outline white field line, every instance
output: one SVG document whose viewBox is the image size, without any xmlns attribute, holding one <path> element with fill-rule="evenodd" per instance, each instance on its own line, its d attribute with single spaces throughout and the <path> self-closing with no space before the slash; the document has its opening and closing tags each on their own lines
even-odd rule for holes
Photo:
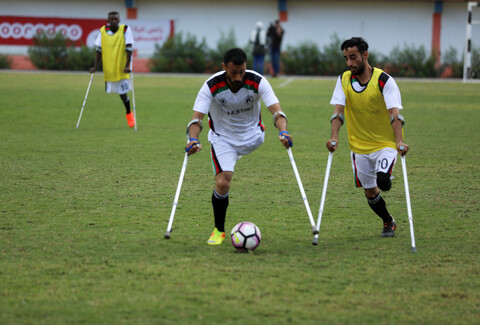
<svg viewBox="0 0 480 325">
<path fill-rule="evenodd" d="M 294 79 L 295 78 L 288 78 L 287 80 L 282 83 L 277 87 L 282 88 L 286 86 L 291 83 Z"/>
</svg>

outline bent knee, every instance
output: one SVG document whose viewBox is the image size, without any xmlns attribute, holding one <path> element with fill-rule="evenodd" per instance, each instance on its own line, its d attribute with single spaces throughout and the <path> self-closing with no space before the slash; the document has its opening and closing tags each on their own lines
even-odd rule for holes
<svg viewBox="0 0 480 325">
<path fill-rule="evenodd" d="M 224 194 L 228 193 L 230 189 L 231 177 L 232 179 L 231 175 L 225 172 L 216 175 L 216 189 L 218 193 L 223 195 Z"/>
<path fill-rule="evenodd" d="M 377 172 L 377 186 L 383 191 L 387 191 L 391 189 L 392 184 L 390 175 L 386 173 L 381 172 Z"/>
</svg>

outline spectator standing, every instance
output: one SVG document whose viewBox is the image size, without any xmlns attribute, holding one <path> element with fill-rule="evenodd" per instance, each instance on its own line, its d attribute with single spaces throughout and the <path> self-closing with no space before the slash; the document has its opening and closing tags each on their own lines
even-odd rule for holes
<svg viewBox="0 0 480 325">
<path fill-rule="evenodd" d="M 264 60 L 266 52 L 266 34 L 261 21 L 257 21 L 255 29 L 252 32 L 250 36 L 250 43 L 253 44 L 253 70 L 259 73 L 259 74 L 263 74 L 264 64 Z"/>
<path fill-rule="evenodd" d="M 281 25 L 279 20 L 276 20 L 275 23 L 270 25 L 267 35 L 269 41 L 270 53 L 272 62 L 273 70 L 273 77 L 277 77 L 280 70 L 280 61 L 281 45 L 284 33 L 284 30 Z"/>
</svg>

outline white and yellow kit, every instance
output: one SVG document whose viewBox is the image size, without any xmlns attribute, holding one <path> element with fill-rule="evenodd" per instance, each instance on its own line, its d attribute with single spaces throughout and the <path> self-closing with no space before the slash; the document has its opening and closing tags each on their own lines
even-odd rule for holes
<svg viewBox="0 0 480 325">
<path fill-rule="evenodd" d="M 114 92 L 120 94 L 124 94 L 131 90 L 130 79 L 129 73 L 124 73 L 124 69 L 127 61 L 126 44 L 134 44 L 133 34 L 128 26 L 121 24 L 115 33 L 112 32 L 109 25 L 103 26 L 95 41 L 96 50 L 101 49 L 102 57 L 102 62 L 106 91 L 108 93 Z"/>
<path fill-rule="evenodd" d="M 341 105 L 345 107 L 345 116 L 347 127 L 349 147 L 352 152 L 352 167 L 354 171 L 357 187 L 372 188 L 376 186 L 376 172 L 391 174 L 397 156 L 395 135 L 392 127 L 388 110 L 394 108 L 403 109 L 401 102 L 401 95 L 395 80 L 381 69 L 373 68 L 372 78 L 364 85 L 360 83 L 356 76 L 349 71 L 344 72 L 338 79 L 330 104 L 335 105 Z"/>
</svg>

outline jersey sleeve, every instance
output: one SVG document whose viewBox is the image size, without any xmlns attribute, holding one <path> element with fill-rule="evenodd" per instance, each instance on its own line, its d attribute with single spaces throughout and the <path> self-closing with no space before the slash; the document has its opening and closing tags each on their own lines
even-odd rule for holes
<svg viewBox="0 0 480 325">
<path fill-rule="evenodd" d="M 345 106 L 346 104 L 346 98 L 342 85 L 341 76 L 339 76 L 336 83 L 335 87 L 330 103 L 332 105 L 340 105 Z"/>
<path fill-rule="evenodd" d="M 259 85 L 259 94 L 266 107 L 269 107 L 274 104 L 279 103 L 279 101 L 273 90 L 273 89 L 270 84 L 266 78 L 262 77 L 262 78 Z"/>
<path fill-rule="evenodd" d="M 213 99 L 213 97 L 208 86 L 206 82 L 205 82 L 199 91 L 196 98 L 194 105 L 193 110 L 204 114 L 208 114 L 211 103 Z"/>
<path fill-rule="evenodd" d="M 98 33 L 96 38 L 94 44 L 97 48 L 101 48 L 102 44 L 102 34 L 100 30 L 98 30 Z"/>
<path fill-rule="evenodd" d="M 386 108 L 389 109 L 394 108 L 403 109 L 403 107 L 401 101 L 401 94 L 397 84 L 396 83 L 395 81 L 391 76 L 387 81 L 384 87 L 383 92 L 384 99 L 386 104 Z"/>
<path fill-rule="evenodd" d="M 134 42 L 135 44 L 134 39 L 131 26 L 127 26 L 124 36 L 125 38 L 125 44 L 132 44 L 133 46 Z"/>
</svg>

